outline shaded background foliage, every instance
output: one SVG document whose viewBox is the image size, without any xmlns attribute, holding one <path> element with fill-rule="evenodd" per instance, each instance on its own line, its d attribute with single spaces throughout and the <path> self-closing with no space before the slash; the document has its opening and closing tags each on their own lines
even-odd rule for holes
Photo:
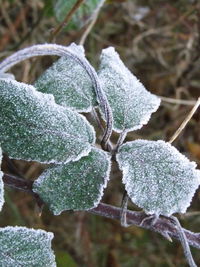
<svg viewBox="0 0 200 267">
<path fill-rule="evenodd" d="M 127 140 L 133 140 L 139 138 L 153 140 L 161 139 L 167 141 L 173 134 L 190 110 L 194 101 L 200 94 L 200 77 L 199 73 L 200 61 L 200 1 L 184 0 L 175 1 L 171 0 L 109 0 L 105 4 L 94 27 L 85 44 L 86 54 L 88 58 L 94 66 L 98 65 L 99 55 L 102 49 L 109 46 L 114 46 L 127 66 L 151 92 L 164 97 L 160 108 L 152 117 L 148 125 L 139 130 L 128 134 Z M 6 202 L 0 217 L 0 226 L 19 225 L 44 229 L 55 233 L 53 244 L 57 258 L 58 266 L 111 266 L 115 267 L 122 266 L 186 266 L 181 246 L 177 241 L 172 244 L 156 234 L 133 226 L 125 229 L 116 221 L 98 217 L 84 212 L 64 212 L 58 216 L 53 216 L 46 207 L 40 215 L 36 204 L 32 197 L 24 193 L 6 189 Z M 49 42 L 52 38 L 52 32 L 60 23 L 56 18 L 53 0 L 37 0 L 33 1 L 17 0 L 0 0 L 0 60 L 11 54 L 15 51 L 33 44 Z M 174 143 L 179 150 L 192 160 L 196 161 L 200 168 L 200 135 L 199 131 L 200 113 L 196 113 L 184 131 Z M 56 59 L 52 57 L 44 57 L 25 61 L 13 69 L 16 79 L 28 83 L 33 83 L 40 74 Z M 32 163 L 10 160 L 5 155 L 3 165 L 3 169 L 10 173 L 17 174 L 19 173 L 27 179 L 35 179 L 44 170 L 45 166 L 38 163 Z M 112 177 L 106 190 L 103 201 L 112 205 L 120 206 L 124 188 L 121 184 L 121 175 L 113 164 Z M 200 196 L 197 192 L 186 215 L 180 215 L 182 226 L 194 231 L 199 231 L 200 216 L 199 200 Z M 67 45 L 73 42 L 79 42 L 86 26 L 78 27 L 73 26 L 63 28 L 52 40 L 58 44 Z M 200 262 L 199 252 L 195 249 L 192 250 L 196 263 Z M 130 204 L 130 208 L 137 209 L 134 205 Z M 84 21 L 80 21 L 80 25 L 84 25 Z M 175 100 L 175 104 L 168 103 Z M 179 99 L 185 100 L 183 104 Z"/>
</svg>

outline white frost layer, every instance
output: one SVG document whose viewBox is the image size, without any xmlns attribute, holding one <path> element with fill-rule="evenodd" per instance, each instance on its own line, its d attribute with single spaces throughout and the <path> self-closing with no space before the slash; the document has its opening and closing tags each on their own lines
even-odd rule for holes
<svg viewBox="0 0 200 267">
<path fill-rule="evenodd" d="M 16 227 L 9 226 L 4 228 L 0 228 L 0 265 L 8 267 L 22 267 L 20 266 L 27 267 L 33 266 L 42 267 L 56 267 L 55 257 L 51 248 L 51 242 L 53 237 L 53 233 L 47 232 L 43 230 L 39 230 L 29 229 L 25 227 L 20 227 L 16 226 Z"/>
<path fill-rule="evenodd" d="M 161 141 L 156 141 L 138 140 L 136 141 L 126 143 L 120 147 L 119 152 L 117 156 L 117 160 L 123 173 L 123 182 L 130 198 L 135 204 L 144 209 L 146 213 L 169 216 L 174 213 L 178 212 L 185 213 L 191 202 L 193 196 L 200 184 L 200 171 L 196 169 L 196 163 L 191 162 L 174 147 L 168 143 Z"/>
<path fill-rule="evenodd" d="M 2 179 L 3 175 L 3 172 L 1 170 L 2 154 L 2 151 L 0 146 L 0 210 L 1 212 L 4 202 L 4 184 Z"/>
<path fill-rule="evenodd" d="M 97 148 L 92 148 L 91 152 L 87 156 L 82 158 L 78 161 L 68 163 L 63 165 L 55 166 L 49 168 L 41 174 L 41 176 L 34 182 L 33 187 L 33 191 L 37 193 L 45 203 L 47 203 L 55 215 L 59 215 L 62 211 L 67 210 L 88 210 L 96 207 L 99 203 L 103 195 L 103 191 L 106 187 L 109 179 L 111 160 L 110 162 L 110 155 L 107 153 Z"/>
<path fill-rule="evenodd" d="M 91 146 L 95 141 L 95 133 L 93 128 L 84 117 L 74 111 L 56 104 L 53 95 L 40 93 L 33 86 L 7 79 L 0 79 L 0 100 L 3 104 L 0 108 L 1 115 L 0 120 L 0 143 L 4 151 L 8 153 L 11 158 L 20 159 L 31 161 L 38 161 L 42 163 L 64 163 L 73 160 L 77 160 L 86 155 L 90 152 Z"/>
<path fill-rule="evenodd" d="M 101 61 L 98 73 L 99 77 L 102 87 L 105 92 L 112 110 L 114 122 L 114 131 L 119 132 L 130 131 L 139 129 L 149 121 L 151 114 L 157 110 L 160 104 L 160 99 L 156 96 L 147 91 L 140 81 L 131 73 L 121 60 L 118 54 L 112 46 L 108 48 L 103 50 L 101 56 Z"/>
</svg>

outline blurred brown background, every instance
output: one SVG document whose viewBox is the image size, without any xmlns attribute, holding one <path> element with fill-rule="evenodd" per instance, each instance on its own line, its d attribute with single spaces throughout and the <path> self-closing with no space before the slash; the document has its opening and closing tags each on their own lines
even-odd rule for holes
<svg viewBox="0 0 200 267">
<path fill-rule="evenodd" d="M 200 1 L 184 0 L 172 1 L 154 0 L 108 0 L 102 8 L 95 26 L 85 42 L 86 55 L 94 67 L 98 66 L 98 59 L 102 49 L 109 46 L 114 46 L 129 69 L 138 77 L 148 90 L 162 97 L 163 101 L 158 111 L 152 117 L 149 123 L 140 130 L 128 134 L 127 140 L 133 140 L 139 138 L 169 140 L 191 109 L 200 93 Z M 59 216 L 53 216 L 46 207 L 40 217 L 33 197 L 24 193 L 6 189 L 6 202 L 0 217 L 0 226 L 11 225 L 22 225 L 35 228 L 41 228 L 55 233 L 53 244 L 57 257 L 58 267 L 93 266 L 103 267 L 156 266 L 186 266 L 181 246 L 177 241 L 170 243 L 157 234 L 135 227 L 124 228 L 116 221 L 81 212 L 64 212 Z M 60 23 L 56 15 L 55 6 L 57 1 L 49 0 L 36 0 L 32 1 L 18 0 L 0 0 L 0 60 L 20 49 L 34 44 L 50 42 L 53 32 Z M 200 164 L 200 110 L 198 110 L 185 129 L 174 143 L 177 148 L 189 158 Z M 31 84 L 56 58 L 46 57 L 24 61 L 12 70 L 18 80 Z M 3 164 L 4 170 L 11 173 L 20 172 L 28 179 L 36 179 L 45 167 L 37 163 L 29 163 L 5 159 Z M 120 206 L 122 196 L 124 188 L 121 184 L 121 177 L 114 166 L 111 180 L 105 194 L 103 201 L 112 205 Z M 199 232 L 200 218 L 200 196 L 197 192 L 187 214 L 179 217 L 183 226 L 195 232 Z M 65 27 L 53 38 L 53 42 L 64 45 L 74 42 L 78 43 L 87 25 L 82 21 L 81 27 Z M 195 260 L 200 264 L 200 252 L 196 249 L 192 249 Z M 13 171 L 13 164 L 18 169 Z M 134 205 L 129 208 L 138 209 Z"/>
</svg>

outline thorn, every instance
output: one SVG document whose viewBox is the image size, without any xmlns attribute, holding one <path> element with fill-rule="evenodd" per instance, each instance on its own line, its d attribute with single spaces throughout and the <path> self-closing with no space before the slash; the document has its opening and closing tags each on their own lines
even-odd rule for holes
<svg viewBox="0 0 200 267">
<path fill-rule="evenodd" d="M 162 234 L 164 238 L 165 238 L 170 242 L 172 243 L 173 241 L 169 234 L 167 232 L 163 232 Z"/>
</svg>

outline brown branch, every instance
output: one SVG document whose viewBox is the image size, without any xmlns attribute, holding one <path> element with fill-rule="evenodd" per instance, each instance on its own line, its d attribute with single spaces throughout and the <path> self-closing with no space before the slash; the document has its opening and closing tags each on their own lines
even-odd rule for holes
<svg viewBox="0 0 200 267">
<path fill-rule="evenodd" d="M 0 51 L 4 50 L 7 44 L 9 43 L 10 39 L 14 37 L 14 36 L 18 36 L 16 32 L 20 26 L 22 21 L 27 13 L 29 12 L 30 8 L 29 6 L 26 6 L 21 9 L 14 23 L 10 25 L 11 27 L 5 33 L 1 38 L 0 47 Z M 16 41 L 18 41 L 17 39 Z"/>
<path fill-rule="evenodd" d="M 143 212 L 139 212 L 127 210 L 127 223 L 153 231 L 159 233 L 163 236 L 169 240 L 170 238 L 174 238 L 179 240 L 179 236 L 175 225 L 168 218 L 164 217 L 159 217 L 155 224 L 153 226 L 149 220 L 147 220 L 141 225 L 143 220 L 147 215 Z M 37 194 L 32 191 L 33 181 L 28 180 L 17 177 L 12 175 L 4 174 L 3 179 L 5 185 L 16 189 L 24 191 L 33 195 L 40 207 L 44 204 Z M 105 217 L 112 219 L 120 220 L 120 215 L 121 209 L 104 203 L 100 203 L 97 207 L 87 211 L 87 212 L 97 215 Z M 194 233 L 188 230 L 183 229 L 187 238 L 189 244 L 194 247 L 200 249 L 200 233 Z"/>
<path fill-rule="evenodd" d="M 50 40 L 52 41 L 55 37 L 61 30 L 64 26 L 66 26 L 72 17 L 73 15 L 80 6 L 85 0 L 77 0 L 77 2 L 75 4 L 66 16 L 64 20 L 56 27 L 56 30 L 55 28 L 53 32 L 52 32 Z"/>
</svg>

